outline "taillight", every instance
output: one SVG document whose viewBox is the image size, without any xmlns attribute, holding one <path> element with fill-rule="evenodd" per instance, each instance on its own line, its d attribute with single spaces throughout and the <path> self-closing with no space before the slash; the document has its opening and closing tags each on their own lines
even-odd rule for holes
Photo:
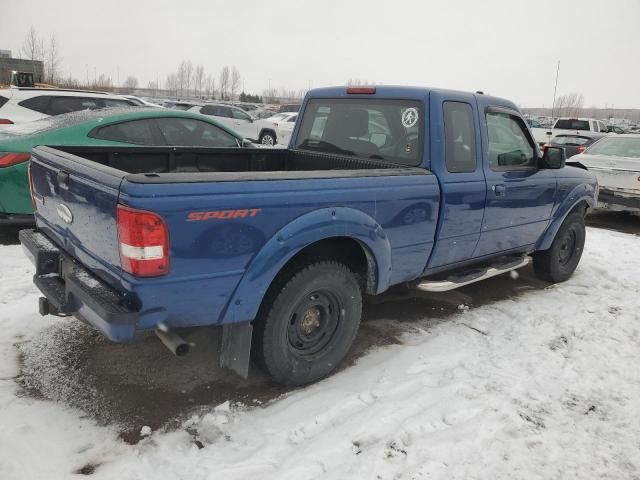
<svg viewBox="0 0 640 480">
<path fill-rule="evenodd" d="M 0 168 L 10 167 L 11 166 L 28 161 L 30 158 L 30 153 L 20 153 L 4 152 L 0 152 Z"/>
<path fill-rule="evenodd" d="M 374 87 L 349 87 L 345 90 L 347 94 L 375 94 L 376 92 L 376 88 Z"/>
<path fill-rule="evenodd" d="M 585 146 L 578 146 L 576 150 L 578 154 L 585 152 L 587 149 L 587 147 Z"/>
<path fill-rule="evenodd" d="M 34 194 L 35 192 L 33 183 L 32 172 L 32 166 L 31 162 L 28 166 L 28 177 L 30 193 L 32 204 L 34 211 L 37 209 Z"/>
<path fill-rule="evenodd" d="M 0 125 L 10 125 L 15 123 L 11 121 L 12 120 L 1 118 L 0 118 Z"/>
<path fill-rule="evenodd" d="M 151 277 L 164 275 L 168 273 L 169 265 L 169 240 L 165 220 L 160 216 L 151 212 L 131 208 L 118 204 L 117 209 L 117 224 L 121 267 L 127 272 L 140 277 Z"/>
</svg>

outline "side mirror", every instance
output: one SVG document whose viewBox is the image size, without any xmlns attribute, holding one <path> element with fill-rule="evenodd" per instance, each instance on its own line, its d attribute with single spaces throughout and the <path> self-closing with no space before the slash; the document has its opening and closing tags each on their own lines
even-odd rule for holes
<svg viewBox="0 0 640 480">
<path fill-rule="evenodd" d="M 564 167 L 566 162 L 566 153 L 564 148 L 558 147 L 552 147 L 550 146 L 545 148 L 543 155 L 539 162 L 539 168 L 544 169 L 560 169 Z"/>
</svg>

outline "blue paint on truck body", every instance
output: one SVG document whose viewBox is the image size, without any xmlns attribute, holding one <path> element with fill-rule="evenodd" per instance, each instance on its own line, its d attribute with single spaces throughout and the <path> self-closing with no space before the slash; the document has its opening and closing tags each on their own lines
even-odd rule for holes
<svg viewBox="0 0 640 480">
<path fill-rule="evenodd" d="M 490 165 L 486 114 L 493 109 L 522 118 L 513 102 L 484 95 L 436 89 L 377 86 L 375 94 L 357 95 L 361 98 L 417 100 L 425 117 L 421 163 L 403 174 L 261 179 L 156 183 L 141 182 L 123 171 L 101 165 L 99 170 L 81 158 L 46 147 L 34 149 L 31 163 L 38 229 L 67 255 L 124 298 L 124 302 L 137 312 L 132 325 L 87 319 L 114 341 L 129 341 L 137 330 L 156 328 L 160 324 L 176 328 L 253 321 L 270 284 L 285 265 L 301 250 L 324 239 L 347 238 L 356 241 L 370 260 L 370 294 L 382 293 L 391 286 L 494 257 L 548 248 L 565 216 L 579 205 L 594 207 L 597 185 L 591 173 L 575 168 L 494 171 Z M 159 214 L 167 224 L 170 242 L 169 274 L 157 278 L 138 278 L 120 269 L 115 211 L 117 203 Z M 475 170 L 449 173 L 446 163 L 444 108 L 446 102 L 465 104 L 473 114 Z M 191 222 L 189 213 L 241 209 L 259 211 L 254 216 Z M 310 100 L 352 98 L 343 87 L 310 90 L 301 108 L 301 119 Z M 74 224 L 66 225 L 56 214 L 56 206 L 62 202 L 75 214 Z M 295 150 L 301 122 L 296 122 L 289 150 Z M 71 173 L 64 186 L 60 187 L 60 172 Z"/>
</svg>

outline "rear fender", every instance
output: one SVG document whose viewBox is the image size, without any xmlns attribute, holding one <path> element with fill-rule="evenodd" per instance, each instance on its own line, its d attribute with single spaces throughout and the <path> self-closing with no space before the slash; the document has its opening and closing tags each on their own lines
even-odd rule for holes
<svg viewBox="0 0 640 480">
<path fill-rule="evenodd" d="M 575 187 L 564 199 L 555 212 L 550 223 L 545 232 L 537 242 L 536 250 L 546 250 L 550 248 L 560 227 L 566 218 L 580 202 L 586 202 L 589 208 L 594 208 L 596 205 L 594 188 L 590 185 L 586 184 L 580 184 Z"/>
<path fill-rule="evenodd" d="M 351 237 L 366 247 L 368 259 L 372 257 L 376 271 L 374 289 L 375 294 L 384 291 L 389 285 L 391 269 L 391 249 L 389 241 L 380 225 L 371 217 L 359 210 L 343 207 L 337 207 L 316 210 L 299 217 L 278 231 L 264 246 L 251 262 L 233 295 L 222 318 L 222 323 L 232 323 L 254 320 L 264 296 L 275 277 L 290 259 L 305 247 L 318 241 L 334 237 Z"/>
</svg>

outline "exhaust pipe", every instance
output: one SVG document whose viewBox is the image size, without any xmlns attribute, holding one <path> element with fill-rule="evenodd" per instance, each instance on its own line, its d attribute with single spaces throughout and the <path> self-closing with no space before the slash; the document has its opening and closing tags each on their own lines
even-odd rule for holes
<svg viewBox="0 0 640 480">
<path fill-rule="evenodd" d="M 176 356 L 182 356 L 186 355 L 189 351 L 189 344 L 181 337 L 174 332 L 169 330 L 156 329 L 155 333 L 165 346 Z"/>
</svg>

